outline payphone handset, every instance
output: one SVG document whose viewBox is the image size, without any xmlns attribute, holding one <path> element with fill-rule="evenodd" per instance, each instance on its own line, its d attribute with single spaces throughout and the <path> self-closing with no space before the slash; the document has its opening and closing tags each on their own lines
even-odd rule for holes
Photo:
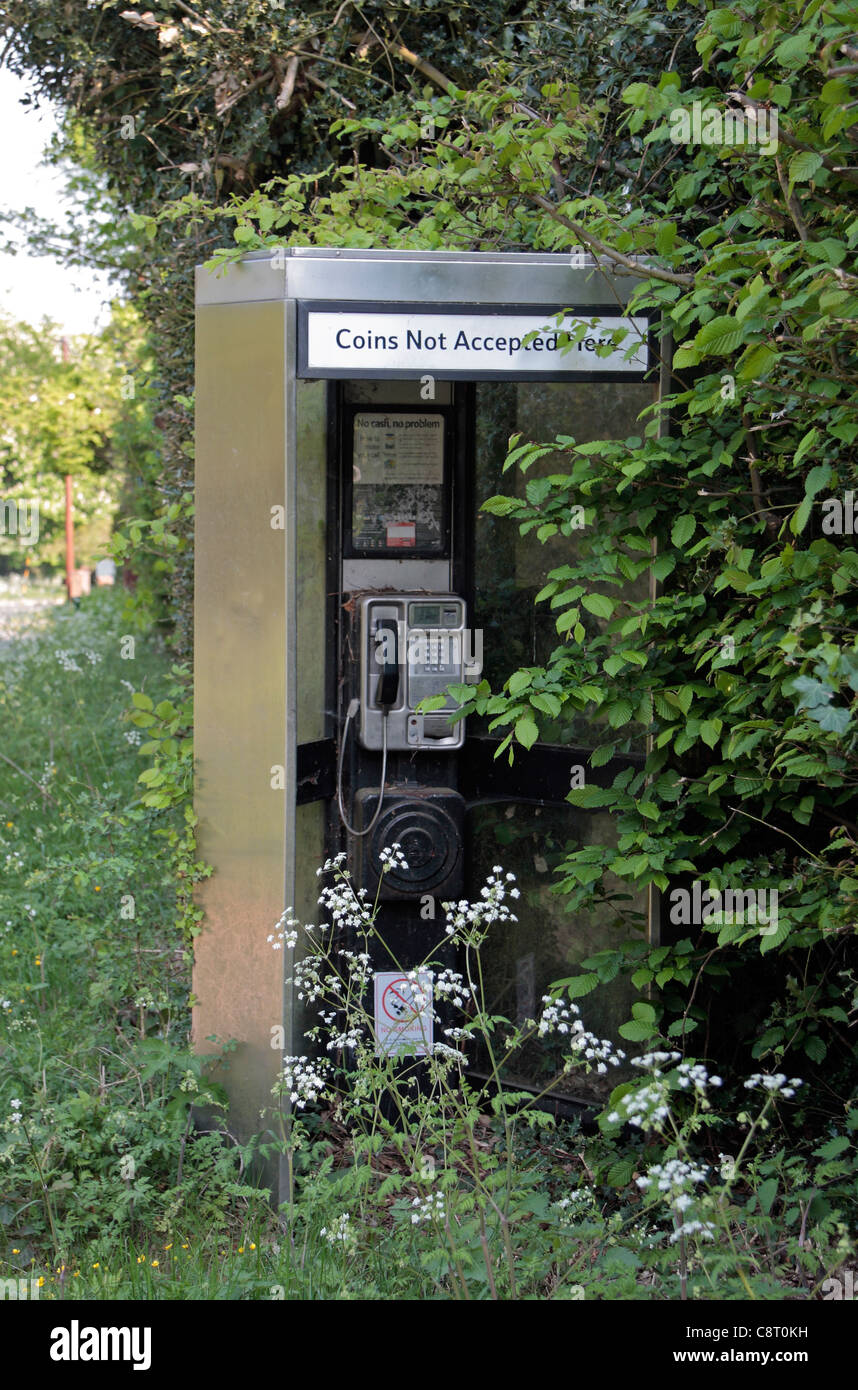
<svg viewBox="0 0 858 1390">
<path fill-rule="evenodd" d="M 426 697 L 443 695 L 450 684 L 476 683 L 482 671 L 478 653 L 474 652 L 464 599 L 452 594 L 390 594 L 363 596 L 360 601 L 360 711 L 359 738 L 365 749 L 378 750 L 385 746 L 392 751 L 427 750 L 444 751 L 460 748 L 464 740 L 464 720 L 451 724 L 447 713 L 458 707 L 448 696 L 442 709 L 424 714 L 416 708 Z"/>
</svg>

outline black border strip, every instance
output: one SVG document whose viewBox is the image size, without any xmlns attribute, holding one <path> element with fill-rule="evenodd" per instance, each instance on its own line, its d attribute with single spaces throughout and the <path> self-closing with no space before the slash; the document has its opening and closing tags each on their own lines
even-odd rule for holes
<svg viewBox="0 0 858 1390">
<path fill-rule="evenodd" d="M 653 313 L 643 310 L 633 315 L 648 320 L 648 366 L 625 372 L 554 370 L 525 372 L 519 367 L 505 371 L 494 369 L 489 371 L 428 368 L 423 373 L 418 367 L 356 369 L 351 367 L 309 368 L 307 359 L 308 345 L 308 316 L 310 312 L 343 312 L 373 314 L 399 314 L 436 312 L 447 314 L 498 316 L 509 314 L 556 315 L 563 309 L 579 318 L 633 317 L 622 313 L 622 306 L 601 304 L 585 306 L 529 304 L 458 304 L 395 301 L 298 300 L 298 337 L 297 374 L 299 378 L 360 380 L 383 379 L 418 379 L 422 375 L 430 375 L 438 381 L 530 381 L 636 383 L 650 379 L 658 367 Z"/>
<path fill-rule="evenodd" d="M 336 794 L 336 741 L 332 738 L 297 745 L 296 754 L 296 804 L 300 805 L 333 798 Z"/>
<path fill-rule="evenodd" d="M 569 770 L 572 765 L 587 766 L 587 784 L 610 787 L 617 773 L 628 767 L 639 770 L 645 763 L 645 754 L 618 755 L 599 768 L 588 766 L 593 749 L 537 743 L 527 752 L 519 748 L 511 768 L 506 757 L 494 758 L 502 739 L 475 736 L 467 738 L 459 756 L 458 768 L 459 788 L 469 806 L 489 801 L 510 802 L 515 801 L 568 807 Z M 336 794 L 336 740 L 332 738 L 297 745 L 296 803 L 300 805 L 333 798 Z"/>
<path fill-rule="evenodd" d="M 573 765 L 586 766 L 586 784 L 610 787 L 618 773 L 628 767 L 639 769 L 645 764 L 645 754 L 618 754 L 601 767 L 592 767 L 588 762 L 594 750 L 567 745 L 534 744 L 530 750 L 518 749 L 511 767 L 505 755 L 494 757 L 502 739 L 478 736 L 466 736 L 459 763 L 459 788 L 468 806 L 487 801 L 521 801 L 570 807 L 567 797 L 570 787 L 570 770 Z"/>
</svg>

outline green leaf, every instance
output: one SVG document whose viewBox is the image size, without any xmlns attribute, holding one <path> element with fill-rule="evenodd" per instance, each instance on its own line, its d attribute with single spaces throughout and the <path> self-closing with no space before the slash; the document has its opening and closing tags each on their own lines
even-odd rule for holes
<svg viewBox="0 0 858 1390">
<path fill-rule="evenodd" d="M 742 325 L 737 322 L 735 318 L 729 315 L 722 315 L 714 318 L 704 325 L 695 336 L 695 345 L 700 351 L 710 355 L 728 355 L 736 351 L 743 341 L 745 331 Z"/>
<path fill-rule="evenodd" d="M 701 725 L 700 732 L 700 737 L 710 748 L 714 748 L 720 737 L 723 725 L 721 720 L 716 718 L 711 720 L 704 721 Z"/>
<path fill-rule="evenodd" d="M 611 788 L 590 785 L 572 788 L 567 794 L 566 798 L 569 803 L 576 806 L 588 808 L 598 808 L 613 805 L 618 794 Z"/>
<path fill-rule="evenodd" d="M 775 62 L 787 67 L 802 64 L 807 60 L 813 40 L 812 32 L 806 27 L 795 34 L 790 35 L 780 42 L 774 51 L 773 57 Z"/>
<path fill-rule="evenodd" d="M 570 999 L 582 997 L 593 991 L 599 983 L 599 976 L 595 973 L 589 973 L 570 978 L 563 982 L 567 994 Z"/>
<path fill-rule="evenodd" d="M 527 749 L 531 748 L 539 735 L 538 727 L 529 716 L 525 715 L 517 720 L 514 731 L 516 739 L 520 743 Z"/>
<path fill-rule="evenodd" d="M 673 545 L 679 548 L 683 547 L 693 535 L 696 528 L 696 519 L 692 514 L 686 513 L 679 516 L 674 523 L 671 532 L 671 540 Z"/>
<path fill-rule="evenodd" d="M 797 535 L 801 533 L 805 528 L 812 512 L 813 504 L 813 497 L 805 497 L 799 506 L 790 518 L 789 526 L 792 534 Z"/>
<path fill-rule="evenodd" d="M 513 673 L 508 682 L 508 691 L 511 696 L 515 696 L 528 686 L 532 684 L 533 676 L 532 672 L 519 670 Z"/>
<path fill-rule="evenodd" d="M 851 1142 L 848 1136 L 839 1136 L 832 1139 L 813 1151 L 815 1156 L 818 1156 L 826 1160 L 831 1160 L 837 1157 L 851 1147 Z"/>
<path fill-rule="evenodd" d="M 627 1040 L 635 1042 L 643 1042 L 654 1036 L 655 1030 L 651 1023 L 640 1020 L 632 1020 L 621 1025 L 618 1030 L 620 1035 Z"/>
<path fill-rule="evenodd" d="M 790 188 L 796 183 L 801 183 L 810 181 L 823 164 L 823 156 L 814 151 L 804 150 L 795 153 L 789 161 L 788 170 Z"/>
<path fill-rule="evenodd" d="M 774 1202 L 777 1196 L 778 1188 L 778 1182 L 777 1178 L 771 1177 L 766 1179 L 762 1182 L 757 1190 L 757 1195 L 761 1210 L 765 1215 L 769 1215 Z"/>
<path fill-rule="evenodd" d="M 793 460 L 797 465 L 813 445 L 820 434 L 816 427 L 813 427 L 804 435 L 800 443 L 793 456 Z M 814 468 L 810 476 L 817 471 Z M 810 490 L 806 487 L 806 493 Z"/>
<path fill-rule="evenodd" d="M 532 706 L 553 718 L 559 715 L 562 707 L 560 699 L 554 694 L 547 692 L 531 692 L 529 699 Z"/>
<path fill-rule="evenodd" d="M 686 1018 L 681 1018 L 673 1021 L 669 1026 L 667 1030 L 667 1036 L 672 1037 L 683 1037 L 695 1029 L 698 1025 L 697 1020 Z"/>
<path fill-rule="evenodd" d="M 607 1185 L 616 1189 L 621 1189 L 627 1186 L 632 1180 L 636 1171 L 636 1161 L 629 1158 L 620 1158 L 613 1163 L 606 1176 Z"/>
<path fill-rule="evenodd" d="M 623 698 L 612 703 L 608 709 L 608 723 L 613 728 L 617 728 L 627 723 L 631 720 L 633 713 L 633 707 L 630 701 Z"/>
<path fill-rule="evenodd" d="M 767 375 L 774 364 L 778 361 L 779 353 L 773 348 L 764 343 L 760 343 L 745 352 L 737 369 L 737 375 L 744 380 L 761 378 Z"/>
<path fill-rule="evenodd" d="M 672 363 L 674 369 L 679 370 L 685 367 L 694 366 L 698 365 L 700 358 L 700 353 L 693 345 L 683 345 L 674 352 Z"/>
<path fill-rule="evenodd" d="M 804 1051 L 811 1060 L 818 1064 L 822 1063 L 828 1051 L 826 1044 L 818 1034 L 812 1034 L 804 1040 Z"/>
<path fill-rule="evenodd" d="M 776 930 L 772 933 L 760 936 L 760 954 L 764 955 L 782 944 L 790 936 L 790 926 L 788 921 L 781 919 L 777 924 Z M 749 935 L 754 934 L 757 929 L 753 927 Z"/>
<path fill-rule="evenodd" d="M 595 616 L 608 619 L 612 617 L 615 607 L 615 603 L 610 597 L 600 594 L 586 594 L 581 601 L 582 606 Z"/>
<path fill-rule="evenodd" d="M 650 1024 L 654 1023 L 657 1017 L 655 1008 L 649 1003 L 642 1001 L 638 1001 L 632 1007 L 632 1014 L 635 1019 Z"/>
</svg>

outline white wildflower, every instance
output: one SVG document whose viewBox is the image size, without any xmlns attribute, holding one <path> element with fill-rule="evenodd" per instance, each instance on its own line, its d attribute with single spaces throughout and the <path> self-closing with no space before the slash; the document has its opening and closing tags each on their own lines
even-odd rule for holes
<svg viewBox="0 0 858 1390">
<path fill-rule="evenodd" d="M 771 1094 L 779 1094 L 787 1099 L 793 1097 L 797 1088 L 804 1084 L 802 1080 L 797 1078 L 788 1079 L 785 1074 L 769 1074 L 755 1073 L 744 1083 L 745 1089 L 753 1089 L 760 1088 Z"/>
<path fill-rule="evenodd" d="M 443 1219 L 445 1212 L 444 1198 L 442 1193 L 436 1192 L 424 1197 L 415 1197 L 412 1202 L 411 1223 L 415 1225 L 422 1223 Z"/>
</svg>

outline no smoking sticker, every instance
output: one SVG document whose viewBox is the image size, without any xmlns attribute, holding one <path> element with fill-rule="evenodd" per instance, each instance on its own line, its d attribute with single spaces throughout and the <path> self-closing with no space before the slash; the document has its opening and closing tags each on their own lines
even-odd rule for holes
<svg viewBox="0 0 858 1390">
<path fill-rule="evenodd" d="M 432 976 L 430 971 L 420 971 L 415 981 L 400 972 L 377 972 L 374 977 L 374 1006 L 376 1038 L 379 1052 L 391 1055 L 405 1055 L 424 1056 L 431 1050 L 433 1042 Z"/>
</svg>

